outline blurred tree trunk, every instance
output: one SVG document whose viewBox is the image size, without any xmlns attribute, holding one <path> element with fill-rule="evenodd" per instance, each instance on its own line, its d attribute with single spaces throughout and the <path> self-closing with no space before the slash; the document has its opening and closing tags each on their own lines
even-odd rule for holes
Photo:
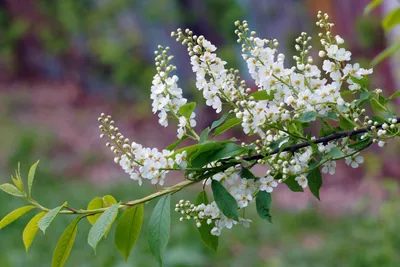
<svg viewBox="0 0 400 267">
<path fill-rule="evenodd" d="M 35 36 L 35 31 L 38 27 L 42 19 L 42 17 L 37 10 L 36 5 L 37 4 L 35 0 L 25 0 L 21 1 L 11 0 L 4 0 L 5 8 L 12 20 L 21 20 L 28 24 L 28 28 L 22 39 L 17 42 L 16 49 L 16 67 L 17 65 L 16 75 L 18 78 L 31 79 L 35 79 L 40 73 L 37 67 L 37 62 L 40 58 L 41 51 L 40 46 Z"/>
</svg>

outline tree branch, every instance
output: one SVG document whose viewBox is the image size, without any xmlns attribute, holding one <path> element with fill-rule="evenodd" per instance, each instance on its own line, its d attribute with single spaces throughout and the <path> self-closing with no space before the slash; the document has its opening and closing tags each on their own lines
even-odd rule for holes
<svg viewBox="0 0 400 267">
<path fill-rule="evenodd" d="M 318 138 L 312 143 L 314 144 L 325 143 L 329 143 L 328 142 L 346 137 L 350 137 L 361 133 L 364 133 L 370 130 L 372 126 L 368 126 L 367 128 L 357 129 L 359 130 L 353 130 L 335 133 L 331 135 L 323 137 Z M 265 155 L 259 154 L 253 155 L 249 157 L 244 157 L 243 159 L 247 161 L 262 159 L 270 155 L 276 154 L 281 151 L 282 152 L 287 151 L 294 152 L 300 149 L 311 145 L 311 143 L 309 142 L 304 142 L 292 146 L 286 147 L 282 149 L 278 148 L 273 151 L 272 152 Z M 400 123 L 400 117 L 397 117 L 397 123 Z M 375 126 L 377 128 L 381 128 L 382 124 Z"/>
</svg>

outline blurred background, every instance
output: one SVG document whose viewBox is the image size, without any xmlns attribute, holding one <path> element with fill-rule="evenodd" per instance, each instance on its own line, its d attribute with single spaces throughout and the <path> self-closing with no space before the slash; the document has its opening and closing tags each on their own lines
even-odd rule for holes
<svg viewBox="0 0 400 267">
<path fill-rule="evenodd" d="M 198 35 L 202 34 L 217 46 L 219 55 L 228 62 L 228 66 L 242 69 L 243 78 L 248 78 L 233 31 L 235 19 L 246 19 L 259 36 L 279 39 L 280 50 L 286 54 L 289 63 L 294 51 L 294 40 L 303 30 L 317 37 L 315 25 L 317 10 L 327 11 L 336 25 L 334 34 L 340 34 L 346 41 L 345 45 L 353 53 L 352 60 L 367 68 L 374 56 L 400 38 L 399 26 L 385 34 L 380 25 L 384 15 L 400 5 L 398 0 L 387 0 L 369 15 L 362 15 L 368 0 L 158 0 L 0 0 L 0 182 L 6 182 L 20 161 L 25 176 L 32 162 L 41 159 L 35 182 L 34 195 L 44 206 L 55 207 L 67 200 L 72 207 L 84 208 L 93 197 L 112 194 L 119 200 L 125 201 L 145 196 L 156 189 L 144 186 L 140 188 L 113 163 L 113 157 L 99 137 L 97 118 L 101 112 L 112 115 L 124 135 L 144 145 L 162 148 L 176 140 L 176 129 L 172 126 L 166 129 L 158 125 L 156 116 L 152 116 L 149 95 L 152 77 L 155 73 L 153 52 L 158 44 L 170 46 L 177 66 L 180 84 L 188 98 L 198 102 L 197 114 L 199 129 L 204 128 L 217 118 L 213 111 L 206 108 L 194 86 L 194 78 L 185 49 L 170 36 L 170 32 L 178 28 L 189 28 Z M 400 266 L 400 199 L 399 190 L 400 170 L 400 141 L 396 140 L 382 150 L 373 145 L 364 154 L 366 162 L 360 169 L 352 169 L 340 163 L 335 176 L 325 176 L 321 202 L 315 201 L 310 193 L 293 193 L 282 186 L 274 196 L 272 212 L 274 224 L 263 222 L 251 208 L 249 216 L 254 222 L 250 229 L 238 227 L 222 233 L 219 251 L 215 254 L 207 250 L 201 243 L 195 226 L 189 222 L 181 223 L 175 215 L 172 220 L 172 232 L 165 256 L 167 266 Z M 60 235 L 72 218 L 60 215 L 44 235 L 39 233 L 29 253 L 25 253 L 21 235 L 29 214 L 0 232 L 0 255 L 2 267 L 49 266 L 54 248 Z M 143 230 L 127 264 L 114 247 L 112 235 L 99 244 L 96 257 L 86 241 L 89 226 L 87 222 L 81 224 L 76 242 L 66 266 L 99 267 L 157 266 L 147 247 L 146 228 L 152 204 L 148 204 Z M 400 62 L 398 53 L 391 59 L 385 60 L 375 68 L 371 84 L 384 90 L 387 96 L 400 89 Z M 2 193 L 0 197 L 0 217 L 23 204 L 22 201 Z M 193 200 L 194 190 L 188 189 L 173 197 L 176 202 L 182 198 Z M 170 184 L 183 178 L 169 176 Z M 398 112 L 400 102 L 391 107 Z M 318 52 L 319 43 L 315 42 L 314 46 Z"/>
</svg>

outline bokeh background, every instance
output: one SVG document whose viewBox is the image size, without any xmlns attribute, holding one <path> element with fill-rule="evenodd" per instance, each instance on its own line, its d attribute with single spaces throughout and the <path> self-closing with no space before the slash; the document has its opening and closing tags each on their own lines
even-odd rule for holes
<svg viewBox="0 0 400 267">
<path fill-rule="evenodd" d="M 181 85 L 187 97 L 198 102 L 197 114 L 200 130 L 218 117 L 201 103 L 201 95 L 195 90 L 187 50 L 170 37 L 170 32 L 178 28 L 190 28 L 198 35 L 202 34 L 218 46 L 219 55 L 228 62 L 229 66 L 245 70 L 233 30 L 233 22 L 238 19 L 247 19 L 250 25 L 260 36 L 279 39 L 281 51 L 288 55 L 289 63 L 294 51 L 294 39 L 304 30 L 316 37 L 315 18 L 318 10 L 328 12 L 336 25 L 335 32 L 345 38 L 347 48 L 353 52 L 353 60 L 366 68 L 373 57 L 395 40 L 400 40 L 399 27 L 385 35 L 380 26 L 383 15 L 400 3 L 395 0 L 386 0 L 383 5 L 368 16 L 362 15 L 368 0 L 135 0 L 0 0 L 0 182 L 6 181 L 20 161 L 25 176 L 32 162 L 41 159 L 34 188 L 34 196 L 46 206 L 55 207 L 67 200 L 71 206 L 84 208 L 93 197 L 111 194 L 120 200 L 126 201 L 144 196 L 155 189 L 151 187 L 139 187 L 113 163 L 112 156 L 99 137 L 97 118 L 101 112 L 113 115 L 123 134 L 142 144 L 161 148 L 175 141 L 175 127 L 164 129 L 157 124 L 157 116 L 152 116 L 149 95 L 152 76 L 156 73 L 153 65 L 154 51 L 158 44 L 170 46 L 175 58 Z M 400 198 L 399 191 L 400 169 L 400 142 L 396 140 L 382 150 L 373 145 L 364 154 L 366 162 L 360 169 L 352 169 L 340 163 L 335 176 L 325 176 L 321 203 L 314 200 L 310 193 L 293 193 L 282 187 L 274 195 L 272 212 L 273 225 L 259 219 L 253 209 L 248 214 L 255 221 L 250 229 L 236 227 L 231 231 L 225 231 L 221 237 L 219 251 L 215 254 L 203 246 L 194 225 L 188 222 L 180 223 L 175 213 L 172 222 L 172 234 L 165 254 L 167 266 L 400 266 Z M 72 218 L 60 215 L 44 235 L 39 233 L 29 253 L 25 253 L 21 238 L 22 230 L 30 216 L 26 216 L 0 232 L 0 267 L 49 266 L 54 248 L 60 235 Z M 99 244 L 96 257 L 86 242 L 89 225 L 86 221 L 80 227 L 77 240 L 66 266 L 101 267 L 156 266 L 147 246 L 146 227 L 152 204 L 147 204 L 143 230 L 127 264 L 113 246 L 112 234 Z M 400 60 L 388 59 L 375 68 L 371 84 L 383 88 L 386 96 L 400 89 Z M 0 217 L 21 205 L 22 201 L 2 193 L 0 197 Z M 194 189 L 188 189 L 172 198 L 177 202 L 180 198 L 193 199 Z M 169 180 L 172 184 L 182 178 L 171 175 Z M 393 109 L 399 111 L 399 102 L 393 104 Z"/>
</svg>

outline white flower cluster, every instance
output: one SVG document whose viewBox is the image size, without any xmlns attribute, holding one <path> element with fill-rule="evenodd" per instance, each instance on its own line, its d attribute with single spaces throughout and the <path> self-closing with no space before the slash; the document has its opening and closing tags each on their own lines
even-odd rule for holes
<svg viewBox="0 0 400 267">
<path fill-rule="evenodd" d="M 278 182 L 271 176 L 269 171 L 266 176 L 258 179 L 246 179 L 239 176 L 240 167 L 231 167 L 226 170 L 213 176 L 212 179 L 217 181 L 224 185 L 230 194 L 234 197 L 237 202 L 239 209 L 246 208 L 249 204 L 254 202 L 256 193 L 259 191 L 264 191 L 270 193 L 278 186 Z M 242 225 L 246 227 L 250 226 L 251 220 L 239 217 L 239 221 L 226 217 L 219 209 L 215 201 L 209 204 L 201 204 L 196 206 L 187 201 L 184 204 L 183 200 L 177 204 L 175 210 L 183 215 L 180 220 L 182 221 L 186 219 L 194 219 L 198 228 L 204 223 L 212 225 L 211 234 L 219 236 L 223 228 L 231 229 L 233 225 Z M 211 181 L 209 179 L 207 183 L 208 185 Z"/>
<path fill-rule="evenodd" d="M 158 46 L 158 51 L 155 51 L 155 58 L 157 70 L 157 74 L 153 78 L 151 90 L 152 108 L 153 113 L 158 112 L 160 126 L 168 127 L 168 114 L 179 121 L 177 133 L 178 138 L 181 138 L 186 132 L 186 127 L 196 127 L 196 122 L 194 119 L 196 113 L 193 112 L 189 121 L 184 116 L 180 116 L 178 111 L 180 107 L 187 103 L 187 99 L 182 97 L 182 89 L 178 87 L 177 81 L 180 79 L 175 75 L 169 78 L 169 74 L 177 68 L 169 62 L 173 61 L 173 56 L 168 56 L 169 47 L 164 48 L 162 46 Z"/>
<path fill-rule="evenodd" d="M 143 179 L 151 180 L 151 184 L 156 184 L 163 185 L 166 176 L 171 169 L 175 169 L 186 160 L 186 152 L 178 153 L 174 154 L 174 151 L 166 150 L 159 151 L 157 148 L 147 148 L 134 142 L 130 143 L 129 139 L 124 137 L 119 131 L 111 117 L 102 113 L 98 120 L 102 123 L 100 126 L 101 131 L 103 132 L 100 137 L 103 138 L 108 137 L 110 141 L 105 144 L 116 156 L 113 160 L 119 164 L 122 168 L 132 179 L 137 181 L 141 186 Z"/>
<path fill-rule="evenodd" d="M 132 179 L 138 181 L 140 186 L 142 183 L 142 179 L 146 179 L 151 181 L 151 184 L 158 184 L 162 186 L 164 183 L 165 178 L 169 171 L 169 170 L 182 163 L 186 156 L 186 151 L 181 154 L 176 154 L 174 158 L 170 157 L 173 155 L 173 151 L 165 150 L 160 151 L 156 148 L 145 148 L 141 145 L 133 142 L 130 148 L 132 153 L 123 155 L 119 160 L 119 163 L 125 172 L 129 174 Z"/>
<path fill-rule="evenodd" d="M 238 77 L 237 76 L 238 71 L 232 70 L 228 70 L 225 68 L 226 62 L 222 60 L 215 54 L 216 46 L 202 36 L 197 37 L 190 30 L 186 30 L 184 35 L 181 29 L 177 29 L 177 33 L 172 32 L 171 36 L 177 36 L 176 41 L 182 41 L 182 44 L 188 46 L 189 55 L 191 56 L 190 60 L 193 72 L 196 74 L 196 88 L 203 91 L 203 95 L 206 101 L 206 105 L 211 106 L 219 114 L 222 110 L 222 102 L 224 101 L 230 103 L 239 99 L 243 99 L 245 95 L 244 86 L 244 80 L 238 86 L 237 81 Z"/>
</svg>

